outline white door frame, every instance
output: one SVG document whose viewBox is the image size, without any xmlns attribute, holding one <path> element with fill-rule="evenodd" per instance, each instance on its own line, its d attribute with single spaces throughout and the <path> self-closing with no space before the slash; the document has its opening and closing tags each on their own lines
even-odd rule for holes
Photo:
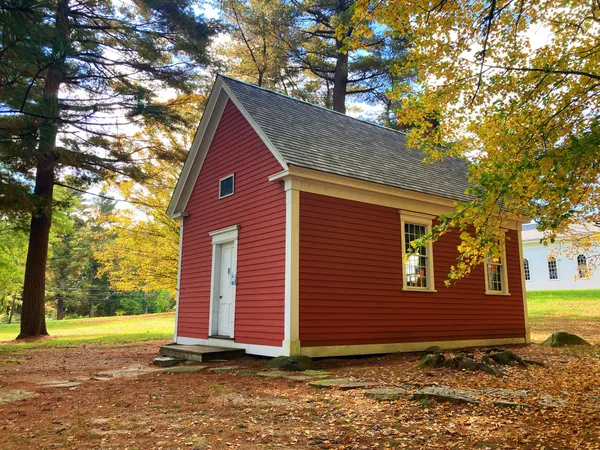
<svg viewBox="0 0 600 450">
<path fill-rule="evenodd" d="M 237 264 L 238 236 L 239 224 L 208 232 L 212 239 L 212 263 L 211 274 L 210 297 L 209 327 L 208 336 L 216 336 L 218 329 L 218 317 L 219 305 L 218 307 L 220 284 L 220 273 L 221 249 L 223 244 L 233 243 L 232 266 L 235 282 L 232 293 L 232 332 L 229 337 L 233 339 L 235 332 L 235 311 L 237 280 Z"/>
</svg>

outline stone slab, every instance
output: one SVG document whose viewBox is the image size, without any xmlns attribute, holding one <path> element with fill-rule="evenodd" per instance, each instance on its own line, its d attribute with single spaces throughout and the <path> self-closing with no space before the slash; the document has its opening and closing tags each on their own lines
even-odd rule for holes
<svg viewBox="0 0 600 450">
<path fill-rule="evenodd" d="M 409 400 L 416 400 L 428 398 L 429 399 L 433 399 L 439 401 L 456 403 L 477 404 L 482 403 L 477 398 L 478 392 L 454 389 L 443 386 L 429 386 L 415 391 L 409 396 Z"/>
<path fill-rule="evenodd" d="M 39 383 L 38 384 L 38 385 L 49 388 L 72 388 L 81 385 L 81 382 L 73 381 L 52 380 L 50 381 L 46 381 Z"/>
<path fill-rule="evenodd" d="M 175 366 L 183 362 L 183 360 L 166 356 L 161 356 L 154 358 L 153 363 L 153 364 L 160 367 L 168 367 Z"/>
<path fill-rule="evenodd" d="M 277 371 L 267 371 L 265 372 L 258 372 L 257 371 L 256 376 L 270 378 L 277 378 L 286 376 L 287 374 L 283 372 Z"/>
<path fill-rule="evenodd" d="M 0 404 L 4 404 L 24 400 L 28 398 L 33 397 L 39 395 L 32 392 L 20 389 L 4 389 L 0 391 Z"/>
<path fill-rule="evenodd" d="M 320 388 L 335 387 L 355 382 L 355 380 L 351 378 L 340 378 L 338 379 L 327 379 L 317 380 L 309 382 L 310 387 L 311 386 Z"/>
<path fill-rule="evenodd" d="M 119 369 L 115 369 L 103 371 L 96 373 L 96 375 L 101 377 L 105 376 L 116 377 L 135 377 L 149 373 L 156 372 L 160 370 L 143 365 L 137 364 L 132 366 L 124 367 Z"/>
<path fill-rule="evenodd" d="M 209 369 L 211 372 L 216 373 L 231 373 L 235 372 L 240 368 L 236 366 L 228 366 L 226 367 L 216 367 Z"/>
<path fill-rule="evenodd" d="M 373 389 L 369 389 L 362 391 L 365 397 L 374 399 L 380 401 L 394 401 L 405 397 L 407 390 L 402 388 L 377 388 Z"/>
<path fill-rule="evenodd" d="M 343 384 L 338 387 L 341 390 L 368 389 L 374 388 L 379 385 L 381 385 L 379 383 L 371 382 L 353 382 L 351 383 Z"/>
<path fill-rule="evenodd" d="M 208 366 L 180 366 L 179 367 L 175 367 L 164 369 L 164 373 L 178 374 L 176 373 L 196 373 L 200 372 L 206 368 Z"/>
</svg>

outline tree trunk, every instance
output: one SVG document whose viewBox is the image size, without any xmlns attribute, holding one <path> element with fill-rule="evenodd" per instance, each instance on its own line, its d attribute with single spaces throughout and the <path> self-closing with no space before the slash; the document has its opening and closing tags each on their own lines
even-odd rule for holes
<svg viewBox="0 0 600 450">
<path fill-rule="evenodd" d="M 347 91 L 348 77 L 348 53 L 343 51 L 343 45 L 341 41 L 336 40 L 337 56 L 335 73 L 334 77 L 333 100 L 333 110 L 342 113 L 346 114 L 346 108 L 345 103 Z"/>
<path fill-rule="evenodd" d="M 68 31 L 68 0 L 61 0 L 57 6 L 53 52 L 58 62 L 49 68 L 45 80 L 42 104 L 42 110 L 45 122 L 40 129 L 34 193 L 34 208 L 32 212 L 28 251 L 25 270 L 20 334 L 16 339 L 47 335 L 45 319 L 45 278 L 52 214 L 52 199 L 55 180 L 55 170 L 57 165 L 56 144 L 59 109 L 58 95 L 63 78 L 63 68 L 64 60 L 60 57 L 63 53 Z"/>
<path fill-rule="evenodd" d="M 12 298 L 10 313 L 8 319 L 8 324 L 11 324 L 12 322 L 15 306 L 16 300 L 16 296 L 15 294 Z"/>
<path fill-rule="evenodd" d="M 57 320 L 63 320 L 64 318 L 65 312 L 64 299 L 61 294 L 57 298 Z"/>
</svg>

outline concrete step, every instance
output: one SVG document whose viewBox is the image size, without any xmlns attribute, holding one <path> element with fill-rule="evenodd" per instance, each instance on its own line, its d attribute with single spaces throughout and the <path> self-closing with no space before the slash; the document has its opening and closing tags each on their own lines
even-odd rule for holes
<svg viewBox="0 0 600 450">
<path fill-rule="evenodd" d="M 205 362 L 217 359 L 232 359 L 240 356 L 245 353 L 245 349 L 240 349 L 195 345 L 170 344 L 160 347 L 160 353 L 162 356 L 191 361 Z"/>
</svg>

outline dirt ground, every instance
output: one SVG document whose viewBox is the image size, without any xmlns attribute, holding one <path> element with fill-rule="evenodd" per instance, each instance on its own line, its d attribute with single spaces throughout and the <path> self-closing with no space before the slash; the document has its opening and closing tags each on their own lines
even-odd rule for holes
<svg viewBox="0 0 600 450">
<path fill-rule="evenodd" d="M 512 348 L 521 356 L 546 362 L 546 367 L 509 367 L 505 377 L 497 377 L 480 372 L 459 372 L 448 369 L 429 370 L 418 368 L 419 354 L 401 354 L 356 358 L 342 358 L 317 361 L 317 367 L 331 372 L 332 377 L 354 377 L 362 381 L 373 381 L 390 386 L 410 383 L 420 386 L 437 384 L 466 389 L 497 388 L 530 390 L 533 397 L 549 394 L 567 399 L 567 405 L 556 408 L 506 408 L 489 404 L 465 405 L 403 399 L 390 402 L 381 402 L 363 397 L 362 391 L 315 388 L 302 381 L 218 373 L 205 369 L 199 373 L 169 374 L 157 371 L 135 377 L 93 379 L 97 372 L 138 364 L 147 365 L 157 354 L 160 342 L 153 341 L 139 345 L 110 348 L 90 345 L 67 348 L 32 349 L 0 358 L 0 384 L 3 389 L 24 389 L 38 394 L 25 400 L 0 405 L 0 449 L 225 449 L 229 448 L 250 449 L 293 448 L 298 449 L 450 448 L 505 449 L 600 449 L 600 349 L 549 349 L 536 345 Z M 235 365 L 248 370 L 263 370 L 268 359 L 246 356 L 231 362 L 212 362 L 208 366 Z M 67 380 L 82 381 L 77 387 L 63 388 L 41 386 L 36 383 Z"/>
</svg>

